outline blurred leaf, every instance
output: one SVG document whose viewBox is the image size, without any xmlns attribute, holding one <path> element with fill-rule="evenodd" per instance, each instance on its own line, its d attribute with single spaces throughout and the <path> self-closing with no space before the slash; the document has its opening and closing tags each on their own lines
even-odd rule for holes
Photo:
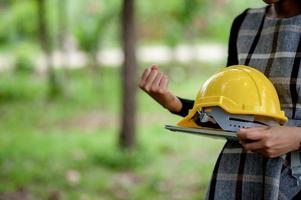
<svg viewBox="0 0 301 200">
<path fill-rule="evenodd" d="M 15 60 L 16 58 L 15 68 L 14 68 L 16 72 L 23 72 L 30 73 L 34 72 L 35 69 L 34 68 L 36 65 L 36 59 L 38 54 L 39 56 L 39 47 L 33 43 L 27 42 L 23 42 L 18 45 L 14 53 L 15 53 Z"/>
<path fill-rule="evenodd" d="M 30 0 L 26 1 L 17 1 L 13 3 L 3 12 L 1 12 L 0 16 L 2 19 L 0 25 L 0 42 L 14 42 L 19 41 L 23 39 L 28 39 L 35 40 L 37 33 L 37 24 L 36 5 L 34 1 Z"/>
<path fill-rule="evenodd" d="M 96 1 L 88 1 L 83 12 L 79 15 L 80 19 L 77 21 L 77 25 L 75 31 L 75 35 L 79 44 L 79 47 L 83 50 L 87 52 L 92 52 L 97 50 L 99 46 L 102 41 L 103 37 L 107 32 L 108 27 L 116 18 L 116 14 L 114 11 L 116 7 L 105 6 L 104 4 L 99 3 Z"/>
</svg>

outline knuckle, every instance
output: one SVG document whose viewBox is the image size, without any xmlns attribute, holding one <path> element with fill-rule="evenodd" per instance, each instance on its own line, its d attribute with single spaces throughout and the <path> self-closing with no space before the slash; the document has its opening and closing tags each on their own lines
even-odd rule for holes
<svg viewBox="0 0 301 200">
<path fill-rule="evenodd" d="M 158 92 L 160 94 L 164 94 L 164 90 L 163 89 L 159 89 Z"/>
<path fill-rule="evenodd" d="M 157 93 L 158 92 L 158 88 L 153 86 L 153 87 L 150 88 L 150 91 L 154 93 Z"/>
<path fill-rule="evenodd" d="M 144 89 L 144 83 L 142 82 L 139 83 L 139 88 Z"/>
<path fill-rule="evenodd" d="M 267 140 L 265 140 L 263 144 L 264 147 L 269 150 L 272 146 L 271 142 Z"/>
<path fill-rule="evenodd" d="M 144 91 L 149 92 L 150 92 L 150 88 L 148 86 L 144 86 L 143 90 L 144 88 Z"/>
<path fill-rule="evenodd" d="M 270 158 L 271 158 L 275 156 L 273 151 L 269 149 L 265 151 L 267 156 Z"/>
<path fill-rule="evenodd" d="M 249 133 L 251 132 L 247 132 L 243 135 L 241 136 L 244 138 L 249 139 L 251 134 Z"/>
</svg>

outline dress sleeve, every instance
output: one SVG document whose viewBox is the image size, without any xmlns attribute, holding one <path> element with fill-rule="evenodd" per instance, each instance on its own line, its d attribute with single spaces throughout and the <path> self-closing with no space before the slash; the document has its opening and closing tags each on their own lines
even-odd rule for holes
<svg viewBox="0 0 301 200">
<path fill-rule="evenodd" d="M 246 10 L 235 18 L 233 22 L 231 27 L 229 40 L 228 47 L 228 55 L 227 64 L 226 66 L 236 65 L 239 64 L 237 46 L 237 40 L 240 27 L 247 13 L 248 9 L 246 9 Z"/>
<path fill-rule="evenodd" d="M 237 41 L 238 33 L 241 25 L 247 13 L 248 9 L 235 18 L 232 24 L 230 34 L 228 46 L 228 53 L 227 66 L 235 65 L 239 64 L 238 59 L 237 44 L 236 46 Z M 178 112 L 170 112 L 172 113 L 183 117 L 187 115 L 190 109 L 192 109 L 193 105 L 194 105 L 194 101 L 178 97 L 182 104 L 182 107 L 180 111 Z"/>
<path fill-rule="evenodd" d="M 192 109 L 193 105 L 194 105 L 194 101 L 192 100 L 184 99 L 180 97 L 177 98 L 181 101 L 182 105 L 182 107 L 180 111 L 178 112 L 171 112 L 171 113 L 184 117 L 188 114 L 189 110 Z"/>
</svg>

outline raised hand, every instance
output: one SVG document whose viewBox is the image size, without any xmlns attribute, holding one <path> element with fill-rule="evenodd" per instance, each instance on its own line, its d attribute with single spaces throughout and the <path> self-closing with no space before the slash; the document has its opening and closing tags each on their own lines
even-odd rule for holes
<svg viewBox="0 0 301 200">
<path fill-rule="evenodd" d="M 150 67 L 145 69 L 141 77 L 141 79 L 139 83 L 139 87 L 164 107 L 170 111 L 175 112 L 180 111 L 182 107 L 182 104 L 178 98 L 168 90 L 168 76 L 161 72 L 158 67 L 157 65 L 153 65 Z"/>
</svg>

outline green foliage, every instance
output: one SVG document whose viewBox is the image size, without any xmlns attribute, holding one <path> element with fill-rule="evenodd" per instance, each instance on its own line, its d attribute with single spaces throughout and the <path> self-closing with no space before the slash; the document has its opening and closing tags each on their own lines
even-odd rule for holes
<svg viewBox="0 0 301 200">
<path fill-rule="evenodd" d="M 228 38 L 230 25 L 234 17 L 243 11 L 247 7 L 256 7 L 264 5 L 261 1 L 231 1 L 183 0 L 165 1 L 155 0 L 151 1 L 145 0 L 138 0 L 136 9 L 140 41 L 142 43 L 159 42 L 174 46 L 179 43 L 188 42 L 193 39 L 200 40 L 215 40 L 226 42 Z M 80 48 L 86 51 L 97 49 L 98 45 L 113 46 L 119 45 L 120 37 L 119 21 L 121 6 L 121 1 L 117 0 L 91 0 L 87 1 L 81 0 L 65 0 L 66 10 L 66 20 L 69 31 L 76 38 Z M 37 9 L 35 0 L 20 1 L 14 0 L 8 1 L 0 2 L 0 15 L 1 19 L 0 26 L 0 45 L 17 45 L 19 41 L 37 42 Z M 52 44 L 57 49 L 58 45 L 57 37 L 60 32 L 58 25 L 59 21 L 58 7 L 62 2 L 58 0 L 47 0 L 47 16 Z"/>
<path fill-rule="evenodd" d="M 69 97 L 61 97 L 49 102 L 45 97 L 47 93 L 47 86 L 46 81 L 38 77 L 23 73 L 10 74 L 2 73 L 0 81 L 0 91 L 11 94 L 14 98 L 7 97 L 6 101 L 0 101 L 0 121 L 0 198 L 5 194 L 12 194 L 22 187 L 33 199 L 47 199 L 55 190 L 65 199 L 80 199 L 84 193 L 89 199 L 146 199 L 169 199 L 182 194 L 184 199 L 198 199 L 204 195 L 218 151 L 223 143 L 219 141 L 172 133 L 164 130 L 163 124 L 176 122 L 178 118 L 172 116 L 155 103 L 145 93 L 139 92 L 139 116 L 138 135 L 139 147 L 132 152 L 120 152 L 116 145 L 118 130 L 118 117 L 120 102 L 120 80 L 118 68 L 104 68 L 103 89 L 100 93 L 92 89 L 91 75 L 84 70 L 76 70 L 70 71 L 70 81 L 71 93 Z M 194 96 L 199 83 L 204 77 L 197 76 L 192 73 L 186 83 L 176 87 L 177 83 L 170 83 L 173 90 L 177 87 L 177 92 L 186 96 Z M 97 126 L 93 125 L 96 119 Z M 80 176 L 79 180 L 73 178 Z"/>
<path fill-rule="evenodd" d="M 14 70 L 16 71 L 14 72 L 30 73 L 34 72 L 35 69 L 34 68 L 37 56 L 38 54 L 39 56 L 39 48 L 33 43 L 28 43 L 22 42 L 24 43 L 20 43 L 15 50 L 15 59 L 16 61 Z"/>
<path fill-rule="evenodd" d="M 37 24 L 36 5 L 34 0 L 29 0 L 27 1 L 15 1 L 8 6 L 7 5 L 7 9 L 4 9 L 3 12 L 0 12 L 1 21 L 0 26 L 0 43 L 17 42 L 23 40 L 28 40 L 35 41 L 37 34 Z"/>
<path fill-rule="evenodd" d="M 79 46 L 81 49 L 87 52 L 93 52 L 97 51 L 100 44 L 104 38 L 104 34 L 108 34 L 107 30 L 112 23 L 116 23 L 116 7 L 112 6 L 112 3 L 105 1 L 99 1 L 92 0 L 84 2 L 86 3 L 81 5 L 85 8 L 80 10 L 78 14 L 79 18 L 76 22 L 75 33 Z"/>
<path fill-rule="evenodd" d="M 34 101 L 40 98 L 43 98 L 43 94 L 46 85 L 44 84 L 43 80 L 42 80 L 31 75 L 28 75 L 28 73 L 19 73 L 15 74 L 7 73 L 3 73 L 1 74 L 0 85 L 0 103 L 4 104 L 10 102 L 15 102 L 15 101 L 19 102 L 29 101 L 36 102 Z"/>
<path fill-rule="evenodd" d="M 203 14 L 208 13 L 207 8 L 208 10 L 208 3 L 204 0 L 183 0 L 183 4 L 181 13 L 181 19 L 180 17 L 181 23 L 185 26 L 193 25 L 192 24 L 196 17 L 200 16 L 200 14 L 205 15 Z"/>
<path fill-rule="evenodd" d="M 145 1 L 141 1 L 138 9 L 139 15 L 143 15 L 141 26 L 143 26 L 142 22 L 143 23 L 152 23 L 152 25 L 157 32 L 159 26 L 162 30 L 162 36 L 160 36 L 164 38 L 164 41 L 168 46 L 173 47 L 182 41 L 184 41 L 191 38 L 191 34 L 189 35 L 190 32 L 195 32 L 200 30 L 195 25 L 195 20 L 202 20 L 207 14 L 208 2 L 204 0 L 176 0 L 174 1 L 157 1 L 151 5 Z"/>
<path fill-rule="evenodd" d="M 109 147 L 106 147 L 102 146 L 102 150 L 95 153 L 95 157 L 94 158 L 95 164 L 107 167 L 110 169 L 117 170 L 130 170 L 143 167 L 144 167 L 151 162 L 150 161 L 154 159 L 153 155 L 150 151 L 146 149 L 148 147 L 142 146 L 138 146 L 136 149 L 132 150 L 119 151 L 117 144 L 115 146 L 114 144 Z"/>
<path fill-rule="evenodd" d="M 263 6 L 262 1 L 242 1 L 208 0 L 184 0 L 164 1 L 154 0 L 152 1 L 142 0 L 137 2 L 138 4 L 137 8 L 138 16 L 138 21 L 140 32 L 145 33 L 146 36 L 142 35 L 140 36 L 143 38 L 142 42 L 149 43 L 149 42 L 164 43 L 172 47 L 179 43 L 185 43 L 190 42 L 211 40 L 212 41 L 217 41 L 226 43 L 228 39 L 229 31 L 232 22 L 235 17 L 249 7 L 256 7 Z"/>
<path fill-rule="evenodd" d="M 14 194 L 18 189 L 23 189 L 34 199 L 50 199 L 51 195 L 56 192 L 64 199 L 202 199 L 206 190 L 213 166 L 223 141 L 220 141 L 181 134 L 170 133 L 163 128 L 164 124 L 174 124 L 179 118 L 171 115 L 144 93 L 138 93 L 139 100 L 138 127 L 138 148 L 131 152 L 122 152 L 116 147 L 119 123 L 119 115 L 121 103 L 120 88 L 120 68 L 104 68 L 100 91 L 95 91 L 90 74 L 83 69 L 68 71 L 70 92 L 67 96 L 59 96 L 51 101 L 47 97 L 48 88 L 46 80 L 31 73 L 33 64 L 38 54 L 36 0 L 0 0 L 0 46 L 9 45 L 16 57 L 16 72 L 1 72 L 0 88 L 0 200 L 5 195 Z M 137 16 L 140 42 L 145 43 L 154 42 L 165 43 L 172 47 L 193 38 L 203 41 L 208 39 L 226 42 L 231 22 L 235 16 L 251 5 L 259 5 L 259 2 L 232 1 L 178 0 L 171 1 L 151 0 L 137 0 Z M 85 51 L 94 51 L 104 44 L 111 47 L 119 44 L 120 33 L 119 29 L 121 0 L 66 0 L 67 11 L 66 18 L 71 36 L 75 37 L 81 49 Z M 209 66 L 205 63 L 192 63 L 191 66 L 176 67 L 162 66 L 171 78 L 170 88 L 180 96 L 193 99 L 201 84 L 209 75 L 216 71 L 219 65 Z M 58 26 L 58 0 L 47 0 L 47 17 L 52 43 L 56 40 L 59 33 Z M 62 71 L 56 71 L 60 76 Z"/>
</svg>

